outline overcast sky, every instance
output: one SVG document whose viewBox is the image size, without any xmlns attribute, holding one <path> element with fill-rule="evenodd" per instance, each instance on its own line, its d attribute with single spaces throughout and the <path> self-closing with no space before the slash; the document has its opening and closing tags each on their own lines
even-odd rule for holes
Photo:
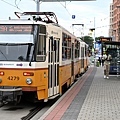
<svg viewBox="0 0 120 120">
<path fill-rule="evenodd" d="M 58 19 L 59 24 L 63 26 L 71 32 L 75 34 L 77 36 L 81 36 L 83 32 L 84 31 L 84 35 L 88 35 L 89 29 L 95 27 L 96 29 L 95 36 L 108 36 L 109 22 L 109 12 L 110 2 L 111 4 L 112 0 L 97 0 L 95 1 L 90 1 L 82 2 L 84 1 L 68 2 L 40 2 L 40 11 L 44 11 L 53 12 L 55 13 Z M 9 17 L 13 18 L 17 18 L 14 14 L 14 12 L 36 11 L 36 0 L 0 0 L 0 19 L 8 19 Z M 77 25 L 73 27 L 72 24 L 84 24 L 84 30 L 83 29 L 82 26 L 77 26 Z M 72 19 L 72 15 L 75 15 L 75 19 Z"/>
</svg>

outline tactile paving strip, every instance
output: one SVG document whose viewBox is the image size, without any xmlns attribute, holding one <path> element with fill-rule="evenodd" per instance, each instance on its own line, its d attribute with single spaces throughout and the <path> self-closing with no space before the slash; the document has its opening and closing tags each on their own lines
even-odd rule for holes
<svg viewBox="0 0 120 120">
<path fill-rule="evenodd" d="M 77 120 L 78 115 L 83 104 L 88 92 L 94 77 L 97 70 L 97 68 L 93 67 L 95 68 L 91 68 L 94 70 L 90 73 L 90 75 L 85 82 L 81 89 L 72 102 L 64 114 L 60 120 Z"/>
</svg>

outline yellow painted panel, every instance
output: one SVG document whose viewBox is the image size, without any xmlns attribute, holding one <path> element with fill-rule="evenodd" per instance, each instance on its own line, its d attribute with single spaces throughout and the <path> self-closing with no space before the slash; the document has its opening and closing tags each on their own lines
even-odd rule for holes
<svg viewBox="0 0 120 120">
<path fill-rule="evenodd" d="M 48 73 L 47 69 L 45 69 L 39 70 L 41 69 L 36 70 L 32 69 L 34 70 L 24 69 L 0 69 L 0 71 L 3 71 L 4 73 L 4 75 L 2 76 L 0 76 L 0 79 L 2 79 L 2 83 L 1 81 L 0 86 L 31 86 L 36 87 L 34 86 L 48 85 L 45 83 L 49 83 L 47 82 L 48 80 Z M 30 78 L 34 81 L 33 82 L 31 85 L 27 85 L 26 83 L 26 79 L 28 78 Z M 34 76 L 25 76 L 24 77 L 23 72 L 30 72 L 34 73 Z"/>
<path fill-rule="evenodd" d="M 45 99 L 45 90 L 43 89 L 38 91 L 37 92 L 38 100 Z"/>
</svg>

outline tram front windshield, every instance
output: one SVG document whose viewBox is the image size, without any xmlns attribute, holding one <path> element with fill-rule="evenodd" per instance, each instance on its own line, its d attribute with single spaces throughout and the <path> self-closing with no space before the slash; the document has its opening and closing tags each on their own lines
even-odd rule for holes
<svg viewBox="0 0 120 120">
<path fill-rule="evenodd" d="M 32 56 L 33 50 L 34 41 L 33 30 L 32 25 L 0 25 L 0 61 L 30 61 Z"/>
</svg>

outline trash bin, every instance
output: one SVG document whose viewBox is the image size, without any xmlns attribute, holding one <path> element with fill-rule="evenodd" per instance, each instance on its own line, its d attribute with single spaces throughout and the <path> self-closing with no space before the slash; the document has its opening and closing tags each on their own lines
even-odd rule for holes
<svg viewBox="0 0 120 120">
<path fill-rule="evenodd" d="M 97 61 L 96 64 L 97 67 L 101 66 L 100 65 L 99 61 Z"/>
</svg>

